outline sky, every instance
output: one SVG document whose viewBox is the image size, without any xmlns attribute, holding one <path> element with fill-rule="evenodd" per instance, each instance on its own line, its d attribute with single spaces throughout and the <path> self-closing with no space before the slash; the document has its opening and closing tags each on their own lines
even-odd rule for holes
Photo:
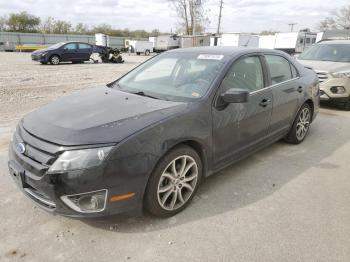
<svg viewBox="0 0 350 262">
<path fill-rule="evenodd" d="M 128 28 L 133 30 L 138 29 L 143 29 L 150 31 L 154 29 L 158 29 L 163 32 L 175 31 L 178 25 L 176 14 L 167 0 L 149 0 L 145 1 L 137 0 L 0 0 L 0 16 L 25 11 L 45 19 L 46 17 L 51 16 L 57 19 L 66 20 L 75 24 L 79 22 L 85 23 L 90 25 L 109 24 L 118 29 Z M 224 6 L 222 16 L 221 32 L 260 32 L 264 30 L 271 30 L 285 32 L 290 30 L 289 23 L 296 23 L 295 30 L 306 28 L 316 29 L 319 21 L 333 14 L 336 10 L 345 5 L 349 5 L 349 0 L 332 0 L 332 2 L 323 0 L 224 0 Z M 215 32 L 217 26 L 220 0 L 203 0 L 206 4 L 207 13 L 210 23 L 207 27 L 208 31 Z"/>
</svg>

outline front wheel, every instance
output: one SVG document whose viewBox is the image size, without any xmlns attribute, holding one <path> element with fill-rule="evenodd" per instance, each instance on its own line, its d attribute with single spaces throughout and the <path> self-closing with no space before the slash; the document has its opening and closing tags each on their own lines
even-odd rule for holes
<svg viewBox="0 0 350 262">
<path fill-rule="evenodd" d="M 158 164 L 150 178 L 148 183 L 145 195 L 145 208 L 152 214 L 159 217 L 168 217 L 176 214 L 183 210 L 190 202 L 198 188 L 202 175 L 202 165 L 201 160 L 196 151 L 186 145 L 177 147 L 169 152 Z"/>
<path fill-rule="evenodd" d="M 292 127 L 285 139 L 288 143 L 297 144 L 301 143 L 305 138 L 309 130 L 310 125 L 312 118 L 312 112 L 311 108 L 308 104 L 304 104 L 299 111 L 295 119 Z"/>
<path fill-rule="evenodd" d="M 150 54 L 150 50 L 146 50 L 145 53 L 146 56 L 149 56 Z"/>
<path fill-rule="evenodd" d="M 58 55 L 54 55 L 50 57 L 50 63 L 53 65 L 58 65 L 60 62 L 60 57 L 56 56 Z"/>
</svg>

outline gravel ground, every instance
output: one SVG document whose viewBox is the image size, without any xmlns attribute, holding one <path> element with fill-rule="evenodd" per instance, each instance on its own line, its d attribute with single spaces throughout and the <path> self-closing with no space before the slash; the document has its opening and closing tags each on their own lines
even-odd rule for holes
<svg viewBox="0 0 350 262">
<path fill-rule="evenodd" d="M 109 82 L 141 61 L 145 57 L 125 56 L 126 63 L 122 65 L 91 64 L 48 66 L 43 66 L 30 61 L 28 54 L 0 53 L 0 241 L 0 261 L 199 261 L 292 261 L 315 261 L 319 262 L 350 261 L 350 185 L 349 166 L 350 144 L 350 113 L 330 108 L 322 109 L 305 142 L 295 147 L 279 142 L 205 180 L 193 202 L 185 211 L 172 218 L 159 220 L 148 216 L 138 217 L 115 217 L 103 220 L 76 220 L 52 215 L 38 208 L 17 189 L 7 170 L 7 145 L 16 123 L 24 114 L 59 97 L 84 88 Z"/>
</svg>

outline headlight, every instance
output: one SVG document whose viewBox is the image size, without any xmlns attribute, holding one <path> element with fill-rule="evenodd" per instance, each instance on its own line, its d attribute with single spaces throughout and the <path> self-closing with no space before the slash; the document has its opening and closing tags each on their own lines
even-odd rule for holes
<svg viewBox="0 0 350 262">
<path fill-rule="evenodd" d="M 335 78 L 350 78 L 350 71 L 342 71 L 338 72 L 332 73 L 330 74 Z"/>
<path fill-rule="evenodd" d="M 50 168 L 48 172 L 53 172 L 66 171 L 71 170 L 84 169 L 100 165 L 105 158 L 106 158 L 110 151 L 111 151 L 112 147 L 104 147 L 102 148 L 96 148 L 90 149 L 76 150 L 66 151 L 61 155 L 59 157 Z"/>
<path fill-rule="evenodd" d="M 43 57 L 47 55 L 47 52 L 45 52 L 40 55 Z"/>
</svg>

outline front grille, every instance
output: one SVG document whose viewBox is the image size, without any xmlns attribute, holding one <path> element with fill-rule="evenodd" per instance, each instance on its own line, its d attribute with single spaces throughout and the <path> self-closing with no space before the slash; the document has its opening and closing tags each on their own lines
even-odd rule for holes
<svg viewBox="0 0 350 262">
<path fill-rule="evenodd" d="M 321 83 L 327 80 L 328 79 L 328 75 L 327 72 L 321 72 L 320 71 L 316 72 L 316 73 L 319 79 L 320 84 Z"/>
<path fill-rule="evenodd" d="M 29 133 L 20 125 L 19 125 L 14 135 L 13 144 L 16 160 L 28 171 L 32 174 L 40 177 L 45 173 L 58 157 L 62 151 L 62 147 L 49 143 L 34 136 Z M 15 148 L 16 143 L 23 143 L 26 149 L 23 154 L 19 153 Z"/>
</svg>

